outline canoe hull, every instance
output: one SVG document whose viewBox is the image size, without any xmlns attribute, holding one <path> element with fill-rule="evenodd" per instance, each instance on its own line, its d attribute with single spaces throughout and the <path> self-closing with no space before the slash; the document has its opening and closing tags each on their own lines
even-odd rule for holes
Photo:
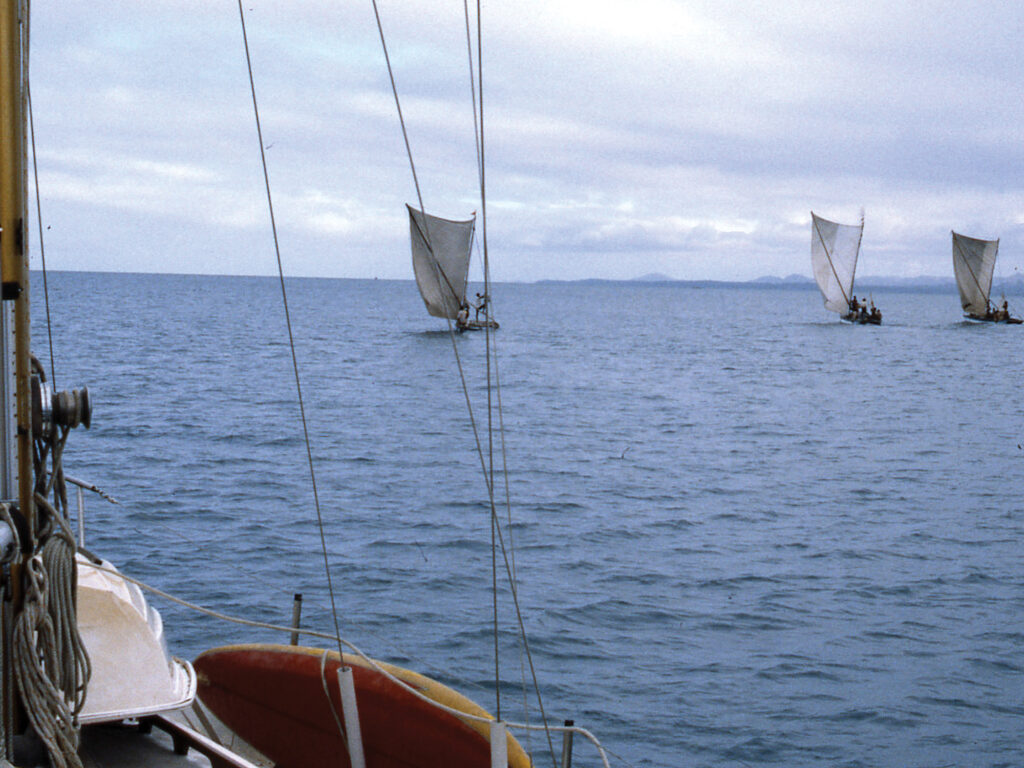
<svg viewBox="0 0 1024 768">
<path fill-rule="evenodd" d="M 489 328 L 495 330 L 500 327 L 497 321 L 491 320 L 481 321 L 471 320 L 458 326 L 457 329 L 460 333 L 468 331 L 480 331 Z"/>
<path fill-rule="evenodd" d="M 840 320 L 854 324 L 867 324 L 880 325 L 882 317 L 881 312 L 873 316 L 869 314 L 867 315 L 863 315 L 852 312 L 842 316 Z"/>
<path fill-rule="evenodd" d="M 965 314 L 964 318 L 971 321 L 1007 324 L 1022 324 L 1024 321 L 1020 318 L 1011 316 L 1004 318 L 997 318 L 993 316 L 984 316 L 972 314 Z"/>
</svg>

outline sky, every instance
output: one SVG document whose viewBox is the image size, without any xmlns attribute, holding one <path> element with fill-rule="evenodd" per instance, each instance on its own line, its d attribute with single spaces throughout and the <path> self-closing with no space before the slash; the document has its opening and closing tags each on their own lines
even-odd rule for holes
<svg viewBox="0 0 1024 768">
<path fill-rule="evenodd" d="M 845 224 L 866 216 L 858 276 L 952 276 L 950 230 L 1001 241 L 997 279 L 1024 270 L 1024 4 L 968 1 L 840 2 L 695 0 L 486 0 L 482 5 L 484 138 L 488 252 L 493 280 L 628 279 L 655 272 L 677 279 L 745 280 L 795 274 L 810 276 L 810 211 Z M 53 269 L 234 274 L 277 274 L 237 3 L 228 0 L 65 3 L 36 1 L 31 26 L 31 84 L 47 266 Z M 417 200 L 371 1 L 248 0 L 245 17 L 283 266 L 287 275 L 411 279 L 407 204 Z M 463 0 L 379 0 L 378 5 L 424 205 L 433 214 L 458 220 L 482 213 Z"/>
</svg>

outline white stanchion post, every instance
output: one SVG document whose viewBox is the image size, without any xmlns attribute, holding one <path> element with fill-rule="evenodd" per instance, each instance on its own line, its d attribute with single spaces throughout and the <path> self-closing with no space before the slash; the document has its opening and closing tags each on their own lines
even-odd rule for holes
<svg viewBox="0 0 1024 768">
<path fill-rule="evenodd" d="M 350 760 L 352 768 L 365 768 L 365 763 L 357 705 L 353 674 L 351 667 L 343 665 L 338 668 L 337 672 Z"/>
<path fill-rule="evenodd" d="M 500 721 L 491 721 L 490 726 L 491 768 L 507 768 L 508 764 L 507 749 L 507 729 L 504 723 Z"/>
</svg>

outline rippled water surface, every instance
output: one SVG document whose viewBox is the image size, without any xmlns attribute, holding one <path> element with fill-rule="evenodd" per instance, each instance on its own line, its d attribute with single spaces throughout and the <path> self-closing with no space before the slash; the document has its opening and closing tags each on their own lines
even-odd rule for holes
<svg viewBox="0 0 1024 768">
<path fill-rule="evenodd" d="M 886 319 L 881 328 L 841 326 L 810 291 L 631 284 L 499 285 L 495 291 L 498 359 L 508 462 L 519 598 L 546 711 L 551 720 L 572 719 L 596 733 L 624 766 L 1021 766 L 1024 723 L 1024 432 L 1020 383 L 1024 329 L 963 324 L 952 295 L 875 293 Z M 68 473 L 97 484 L 122 503 L 88 500 L 87 544 L 152 585 L 224 612 L 287 624 L 294 592 L 305 594 L 305 624 L 330 631 L 332 622 L 279 289 L 272 279 L 62 273 L 50 276 L 57 386 L 90 385 L 96 401 L 93 429 L 72 435 L 66 459 Z M 495 709 L 491 542 L 484 480 L 444 322 L 427 317 L 412 282 L 293 280 L 289 296 L 341 632 L 367 652 L 437 677 Z M 156 599 L 177 654 L 191 657 L 207 646 L 250 640 L 287 641 L 282 635 L 219 623 Z M 502 715 L 537 719 L 537 702 L 518 691 L 524 672 L 508 590 L 499 593 Z M 486 428 L 485 337 L 470 334 L 456 340 L 478 420 Z M 47 359 L 41 285 L 35 280 L 35 352 Z M 578 744 L 575 766 L 594 766 L 594 753 Z M 543 739 L 532 738 L 539 765 L 551 765 Z"/>
</svg>

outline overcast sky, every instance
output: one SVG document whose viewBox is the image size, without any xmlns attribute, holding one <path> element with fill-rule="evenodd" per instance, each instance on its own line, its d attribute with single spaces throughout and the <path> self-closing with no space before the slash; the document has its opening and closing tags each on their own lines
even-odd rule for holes
<svg viewBox="0 0 1024 768">
<path fill-rule="evenodd" d="M 629 278 L 656 271 L 680 279 L 750 279 L 765 275 L 810 274 L 810 211 L 848 224 L 867 214 L 859 275 L 952 275 L 950 230 L 1001 241 L 997 277 L 1024 269 L 1024 100 L 1024 4 L 969 1 L 812 3 L 799 0 L 486 0 L 483 10 L 488 240 L 494 279 Z M 265 274 L 276 271 L 237 7 L 232 0 L 33 3 L 31 74 L 48 266 L 58 269 Z M 415 194 L 370 1 L 248 0 L 246 18 L 285 270 L 294 275 L 411 278 L 408 223 L 404 206 Z M 480 208 L 462 0 L 378 0 L 427 211 L 462 219 Z"/>
</svg>

